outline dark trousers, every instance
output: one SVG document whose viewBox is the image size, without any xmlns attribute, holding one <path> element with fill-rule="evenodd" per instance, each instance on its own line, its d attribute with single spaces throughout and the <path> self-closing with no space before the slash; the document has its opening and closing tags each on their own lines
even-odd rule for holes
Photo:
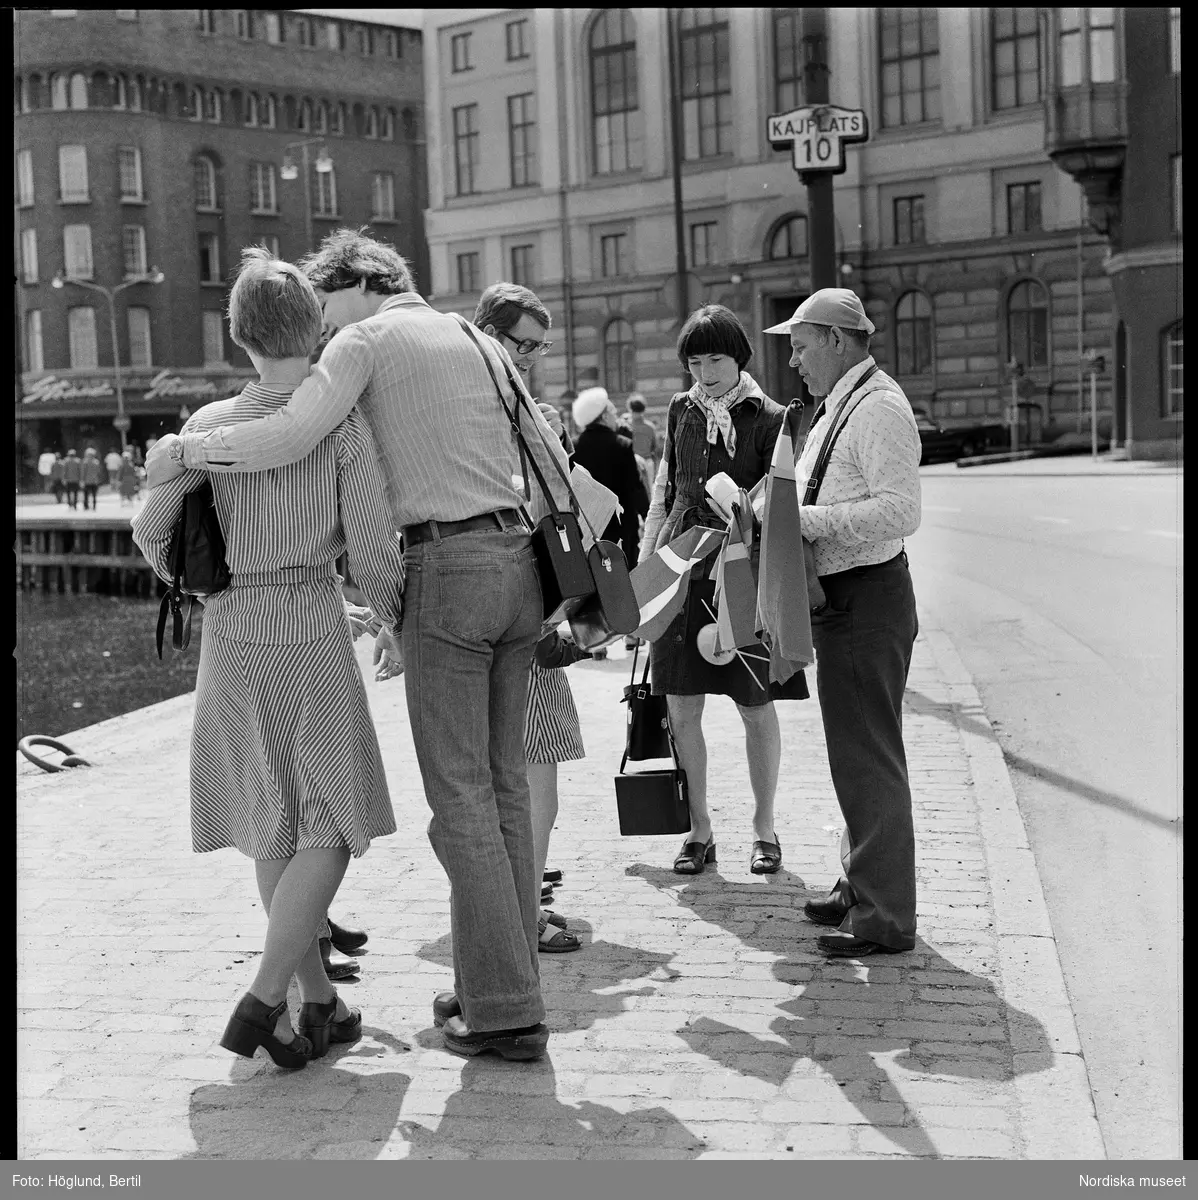
<svg viewBox="0 0 1198 1200">
<path fill-rule="evenodd" d="M 67 499 L 68 505 L 72 508 L 77 508 L 78 502 L 79 484 L 67 482 L 66 486 Z"/>
<path fill-rule="evenodd" d="M 98 489 L 98 485 L 94 484 L 85 484 L 83 488 L 84 494 L 84 509 L 92 508 L 96 508 Z"/>
<path fill-rule="evenodd" d="M 841 846 L 842 876 L 829 897 L 846 909 L 843 931 L 900 950 L 914 946 L 916 893 L 912 805 L 902 734 L 902 703 L 917 627 L 915 597 L 904 553 L 890 562 L 821 577 L 828 607 L 811 617 L 818 688 L 832 780 L 845 823 Z"/>
</svg>

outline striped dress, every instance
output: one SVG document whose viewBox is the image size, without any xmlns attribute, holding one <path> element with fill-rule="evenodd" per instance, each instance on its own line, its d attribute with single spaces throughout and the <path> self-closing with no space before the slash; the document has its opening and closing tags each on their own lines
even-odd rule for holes
<svg viewBox="0 0 1198 1200">
<path fill-rule="evenodd" d="M 307 848 L 346 846 L 355 857 L 365 853 L 371 839 L 396 829 L 374 728 L 335 569 L 336 559 L 347 550 L 353 576 L 376 613 L 392 631 L 399 617 L 403 575 L 399 544 L 388 514 L 375 446 L 365 421 L 354 410 L 307 458 L 290 465 L 253 474 L 211 476 L 231 577 L 230 587 L 206 601 L 191 752 L 191 814 L 193 847 L 198 853 L 232 846 L 254 859 L 281 859 Z M 170 533 L 185 493 L 200 486 L 207 475 L 193 471 L 152 490 L 133 524 L 135 540 L 159 575 L 166 579 Z M 249 384 L 239 397 L 204 406 L 185 428 L 200 432 L 269 415 L 285 404 L 290 393 Z"/>
<path fill-rule="evenodd" d="M 576 760 L 585 757 L 578 713 L 564 668 L 543 668 L 533 662 L 530 671 L 525 736 L 526 761 L 531 764 L 545 764 Z"/>
</svg>

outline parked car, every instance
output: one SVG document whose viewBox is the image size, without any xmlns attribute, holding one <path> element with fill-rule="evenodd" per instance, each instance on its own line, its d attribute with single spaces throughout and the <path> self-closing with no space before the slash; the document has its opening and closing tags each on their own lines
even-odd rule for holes
<svg viewBox="0 0 1198 1200">
<path fill-rule="evenodd" d="M 1004 426 L 996 424 L 955 427 L 947 427 L 933 420 L 925 410 L 917 409 L 914 413 L 922 447 L 921 464 L 939 460 L 953 460 L 974 455 L 994 446 L 1006 445 L 1007 430 Z"/>
</svg>

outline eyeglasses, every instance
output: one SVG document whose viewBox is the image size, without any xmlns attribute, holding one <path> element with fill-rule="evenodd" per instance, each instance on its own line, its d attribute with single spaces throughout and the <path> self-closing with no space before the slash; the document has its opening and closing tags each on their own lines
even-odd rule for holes
<svg viewBox="0 0 1198 1200">
<path fill-rule="evenodd" d="M 540 341 L 533 339 L 523 339 L 518 341 L 506 333 L 499 333 L 498 336 L 511 342 L 518 354 L 523 356 L 532 354 L 535 350 L 541 356 L 546 355 L 554 344 L 552 341 Z"/>
</svg>

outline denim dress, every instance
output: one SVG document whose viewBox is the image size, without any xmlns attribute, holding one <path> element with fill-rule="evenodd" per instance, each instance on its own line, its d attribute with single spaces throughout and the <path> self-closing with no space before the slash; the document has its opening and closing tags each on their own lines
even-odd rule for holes
<svg viewBox="0 0 1198 1200">
<path fill-rule="evenodd" d="M 721 435 L 714 444 L 707 441 L 707 419 L 704 411 L 681 392 L 672 398 L 668 412 L 665 454 L 673 473 L 673 489 L 667 484 L 666 500 L 667 512 L 655 550 L 697 524 L 723 527 L 707 504 L 705 485 L 709 479 L 723 471 L 740 487 L 750 491 L 768 471 L 784 414 L 784 408 L 767 397 L 746 396 L 731 412 L 736 448 L 731 456 Z M 742 649 L 748 664 L 738 656 L 720 667 L 706 661 L 697 649 L 698 630 L 713 622 L 715 554 L 694 568 L 683 610 L 652 645 L 651 676 L 653 693 L 679 695 L 727 695 L 742 707 L 755 707 L 777 699 L 808 699 L 809 693 L 803 671 L 796 672 L 784 685 L 768 682 L 768 650 L 762 644 Z"/>
</svg>

